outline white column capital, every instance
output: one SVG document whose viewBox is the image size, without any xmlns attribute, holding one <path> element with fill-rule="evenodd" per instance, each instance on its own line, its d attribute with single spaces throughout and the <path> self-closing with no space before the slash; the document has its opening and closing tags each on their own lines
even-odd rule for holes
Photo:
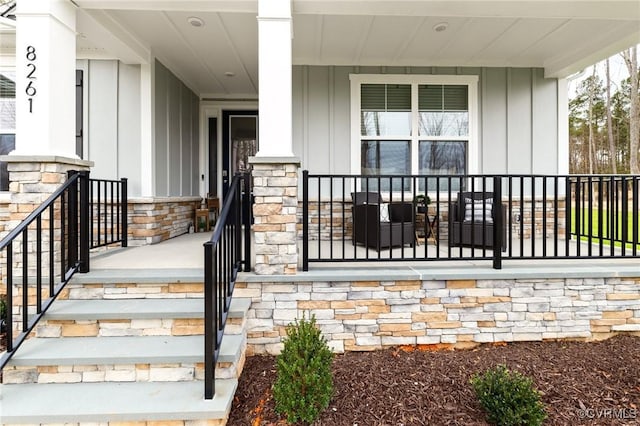
<svg viewBox="0 0 640 426">
<path fill-rule="evenodd" d="M 75 106 L 76 30 L 76 7 L 70 0 L 23 0 L 18 2 L 16 13 L 16 148 L 12 155 L 43 155 L 48 156 L 75 157 Z"/>
<path fill-rule="evenodd" d="M 26 1 L 18 1 L 15 15 L 17 20 L 21 17 L 32 16 L 51 17 L 55 19 L 63 25 L 74 31 L 76 24 L 76 12 L 77 6 L 69 0 L 30 0 Z"/>
</svg>

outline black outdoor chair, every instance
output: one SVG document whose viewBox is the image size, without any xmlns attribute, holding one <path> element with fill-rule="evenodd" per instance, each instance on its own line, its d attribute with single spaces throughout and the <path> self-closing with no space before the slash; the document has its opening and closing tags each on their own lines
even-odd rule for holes
<svg viewBox="0 0 640 426">
<path fill-rule="evenodd" d="M 354 244 L 360 244 L 374 248 L 378 251 L 384 248 L 399 247 L 405 245 L 413 246 L 415 242 L 415 235 L 413 202 L 401 202 L 383 203 L 380 193 L 370 192 L 356 192 L 351 194 L 353 202 L 352 218 L 353 222 L 353 234 L 352 239 Z M 387 207 L 388 205 L 388 216 L 381 214 Z"/>
<path fill-rule="evenodd" d="M 457 201 L 451 202 L 449 206 L 449 226 L 448 233 L 450 246 L 459 246 L 478 247 L 492 249 L 494 244 L 495 203 L 492 192 L 460 192 Z M 506 206 L 501 203 L 503 227 L 501 231 L 502 251 L 506 251 L 506 235 L 507 225 Z"/>
</svg>

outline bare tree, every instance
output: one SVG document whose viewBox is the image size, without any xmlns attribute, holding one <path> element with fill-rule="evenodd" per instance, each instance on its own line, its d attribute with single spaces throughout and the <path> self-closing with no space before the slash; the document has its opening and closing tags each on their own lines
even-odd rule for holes
<svg viewBox="0 0 640 426">
<path fill-rule="evenodd" d="M 595 94 L 596 86 L 595 82 L 596 78 L 596 67 L 594 64 L 592 78 L 588 88 L 588 154 L 589 174 L 593 174 L 594 170 L 594 146 L 593 111 L 593 106 L 595 99 Z"/>
<path fill-rule="evenodd" d="M 610 68 L 609 59 L 607 58 L 605 63 L 606 69 L 606 112 L 607 128 L 609 144 L 609 159 L 611 166 L 611 170 L 613 174 L 617 174 L 617 154 L 614 141 L 613 134 L 611 103 L 611 87 Z"/>
<path fill-rule="evenodd" d="M 640 105 L 639 82 L 637 50 L 637 45 L 621 53 L 627 67 L 630 77 L 630 84 L 631 88 L 630 99 L 630 111 L 629 115 L 630 121 L 630 174 L 640 174 L 640 165 L 638 162 L 638 154 L 640 134 Z"/>
</svg>

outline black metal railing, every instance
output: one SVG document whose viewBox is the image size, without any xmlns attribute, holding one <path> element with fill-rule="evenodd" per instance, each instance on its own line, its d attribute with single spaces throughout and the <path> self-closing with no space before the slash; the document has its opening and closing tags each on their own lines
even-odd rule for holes
<svg viewBox="0 0 640 426">
<path fill-rule="evenodd" d="M 127 178 L 123 178 L 119 180 L 90 179 L 89 195 L 92 205 L 90 212 L 90 248 L 96 248 L 120 243 L 121 247 L 127 247 L 128 243 L 127 203 L 123 200 L 128 200 L 127 189 Z"/>
<path fill-rule="evenodd" d="M 90 264 L 89 254 L 93 244 L 90 239 L 91 212 L 96 207 L 90 196 L 90 180 L 88 171 L 70 171 L 66 182 L 43 203 L 32 212 L 4 238 L 0 242 L 0 268 L 6 301 L 7 313 L 6 342 L 7 350 L 0 358 L 0 370 L 4 367 L 31 332 L 67 283 L 76 272 L 84 273 L 89 272 Z M 117 212 L 119 218 L 115 221 L 121 224 L 121 229 L 126 231 L 126 210 L 119 206 Z M 123 204 L 127 204 L 126 191 L 121 189 L 122 196 L 117 201 Z"/>
<path fill-rule="evenodd" d="M 303 170 L 302 216 L 303 238 L 303 270 L 308 270 L 310 262 L 432 261 L 437 260 L 492 260 L 494 268 L 500 269 L 504 259 L 571 259 L 637 257 L 639 234 L 638 206 L 640 198 L 638 191 L 640 176 L 512 175 L 312 175 Z M 429 196 L 431 203 L 421 210 L 416 202 L 418 194 Z M 369 193 L 364 200 L 367 207 L 354 205 L 356 193 Z M 379 211 L 388 209 L 390 216 L 387 223 L 377 217 Z M 494 208 L 495 200 L 499 200 L 500 208 Z"/>
<path fill-rule="evenodd" d="M 633 256 L 637 254 L 639 240 L 638 215 L 639 192 L 640 176 L 605 176 L 577 175 L 571 177 L 570 181 L 572 198 L 568 207 L 572 222 L 571 234 L 580 240 L 588 242 L 586 249 L 590 257 L 595 251 L 598 257 L 607 253 L 612 257 L 617 251 L 624 256 L 629 249 Z"/>
<path fill-rule="evenodd" d="M 219 217 L 210 240 L 204 244 L 204 310 L 205 314 L 204 363 L 205 399 L 212 399 L 215 393 L 215 366 L 217 362 L 237 275 L 242 269 L 246 272 L 250 271 L 251 244 L 250 240 L 251 212 L 250 181 L 251 175 L 247 173 L 235 175 L 224 201 Z"/>
</svg>

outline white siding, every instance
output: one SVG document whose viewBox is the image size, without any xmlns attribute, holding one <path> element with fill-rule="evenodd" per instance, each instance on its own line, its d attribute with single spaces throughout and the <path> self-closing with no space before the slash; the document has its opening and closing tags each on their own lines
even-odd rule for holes
<svg viewBox="0 0 640 426">
<path fill-rule="evenodd" d="M 543 70 L 522 68 L 388 67 L 294 66 L 293 75 L 293 119 L 294 154 L 302 159 L 302 168 L 307 169 L 312 173 L 350 174 L 350 118 L 349 73 L 370 74 L 380 73 L 395 74 L 479 75 L 478 106 L 479 110 L 478 171 L 482 173 L 557 173 L 558 132 L 557 111 L 557 81 L 553 79 L 543 79 Z"/>
<path fill-rule="evenodd" d="M 87 139 L 84 157 L 95 164 L 91 171 L 91 176 L 95 178 L 110 179 L 128 178 L 128 191 L 131 196 L 140 195 L 140 160 L 140 67 L 136 65 L 126 65 L 114 60 L 89 60 L 84 68 L 84 89 L 87 93 L 84 113 L 88 118 L 84 134 Z"/>
<path fill-rule="evenodd" d="M 155 67 L 155 170 L 156 196 L 187 196 L 198 195 L 198 132 L 193 130 L 198 129 L 198 108 L 199 100 L 197 96 L 169 70 L 156 60 Z"/>
</svg>

